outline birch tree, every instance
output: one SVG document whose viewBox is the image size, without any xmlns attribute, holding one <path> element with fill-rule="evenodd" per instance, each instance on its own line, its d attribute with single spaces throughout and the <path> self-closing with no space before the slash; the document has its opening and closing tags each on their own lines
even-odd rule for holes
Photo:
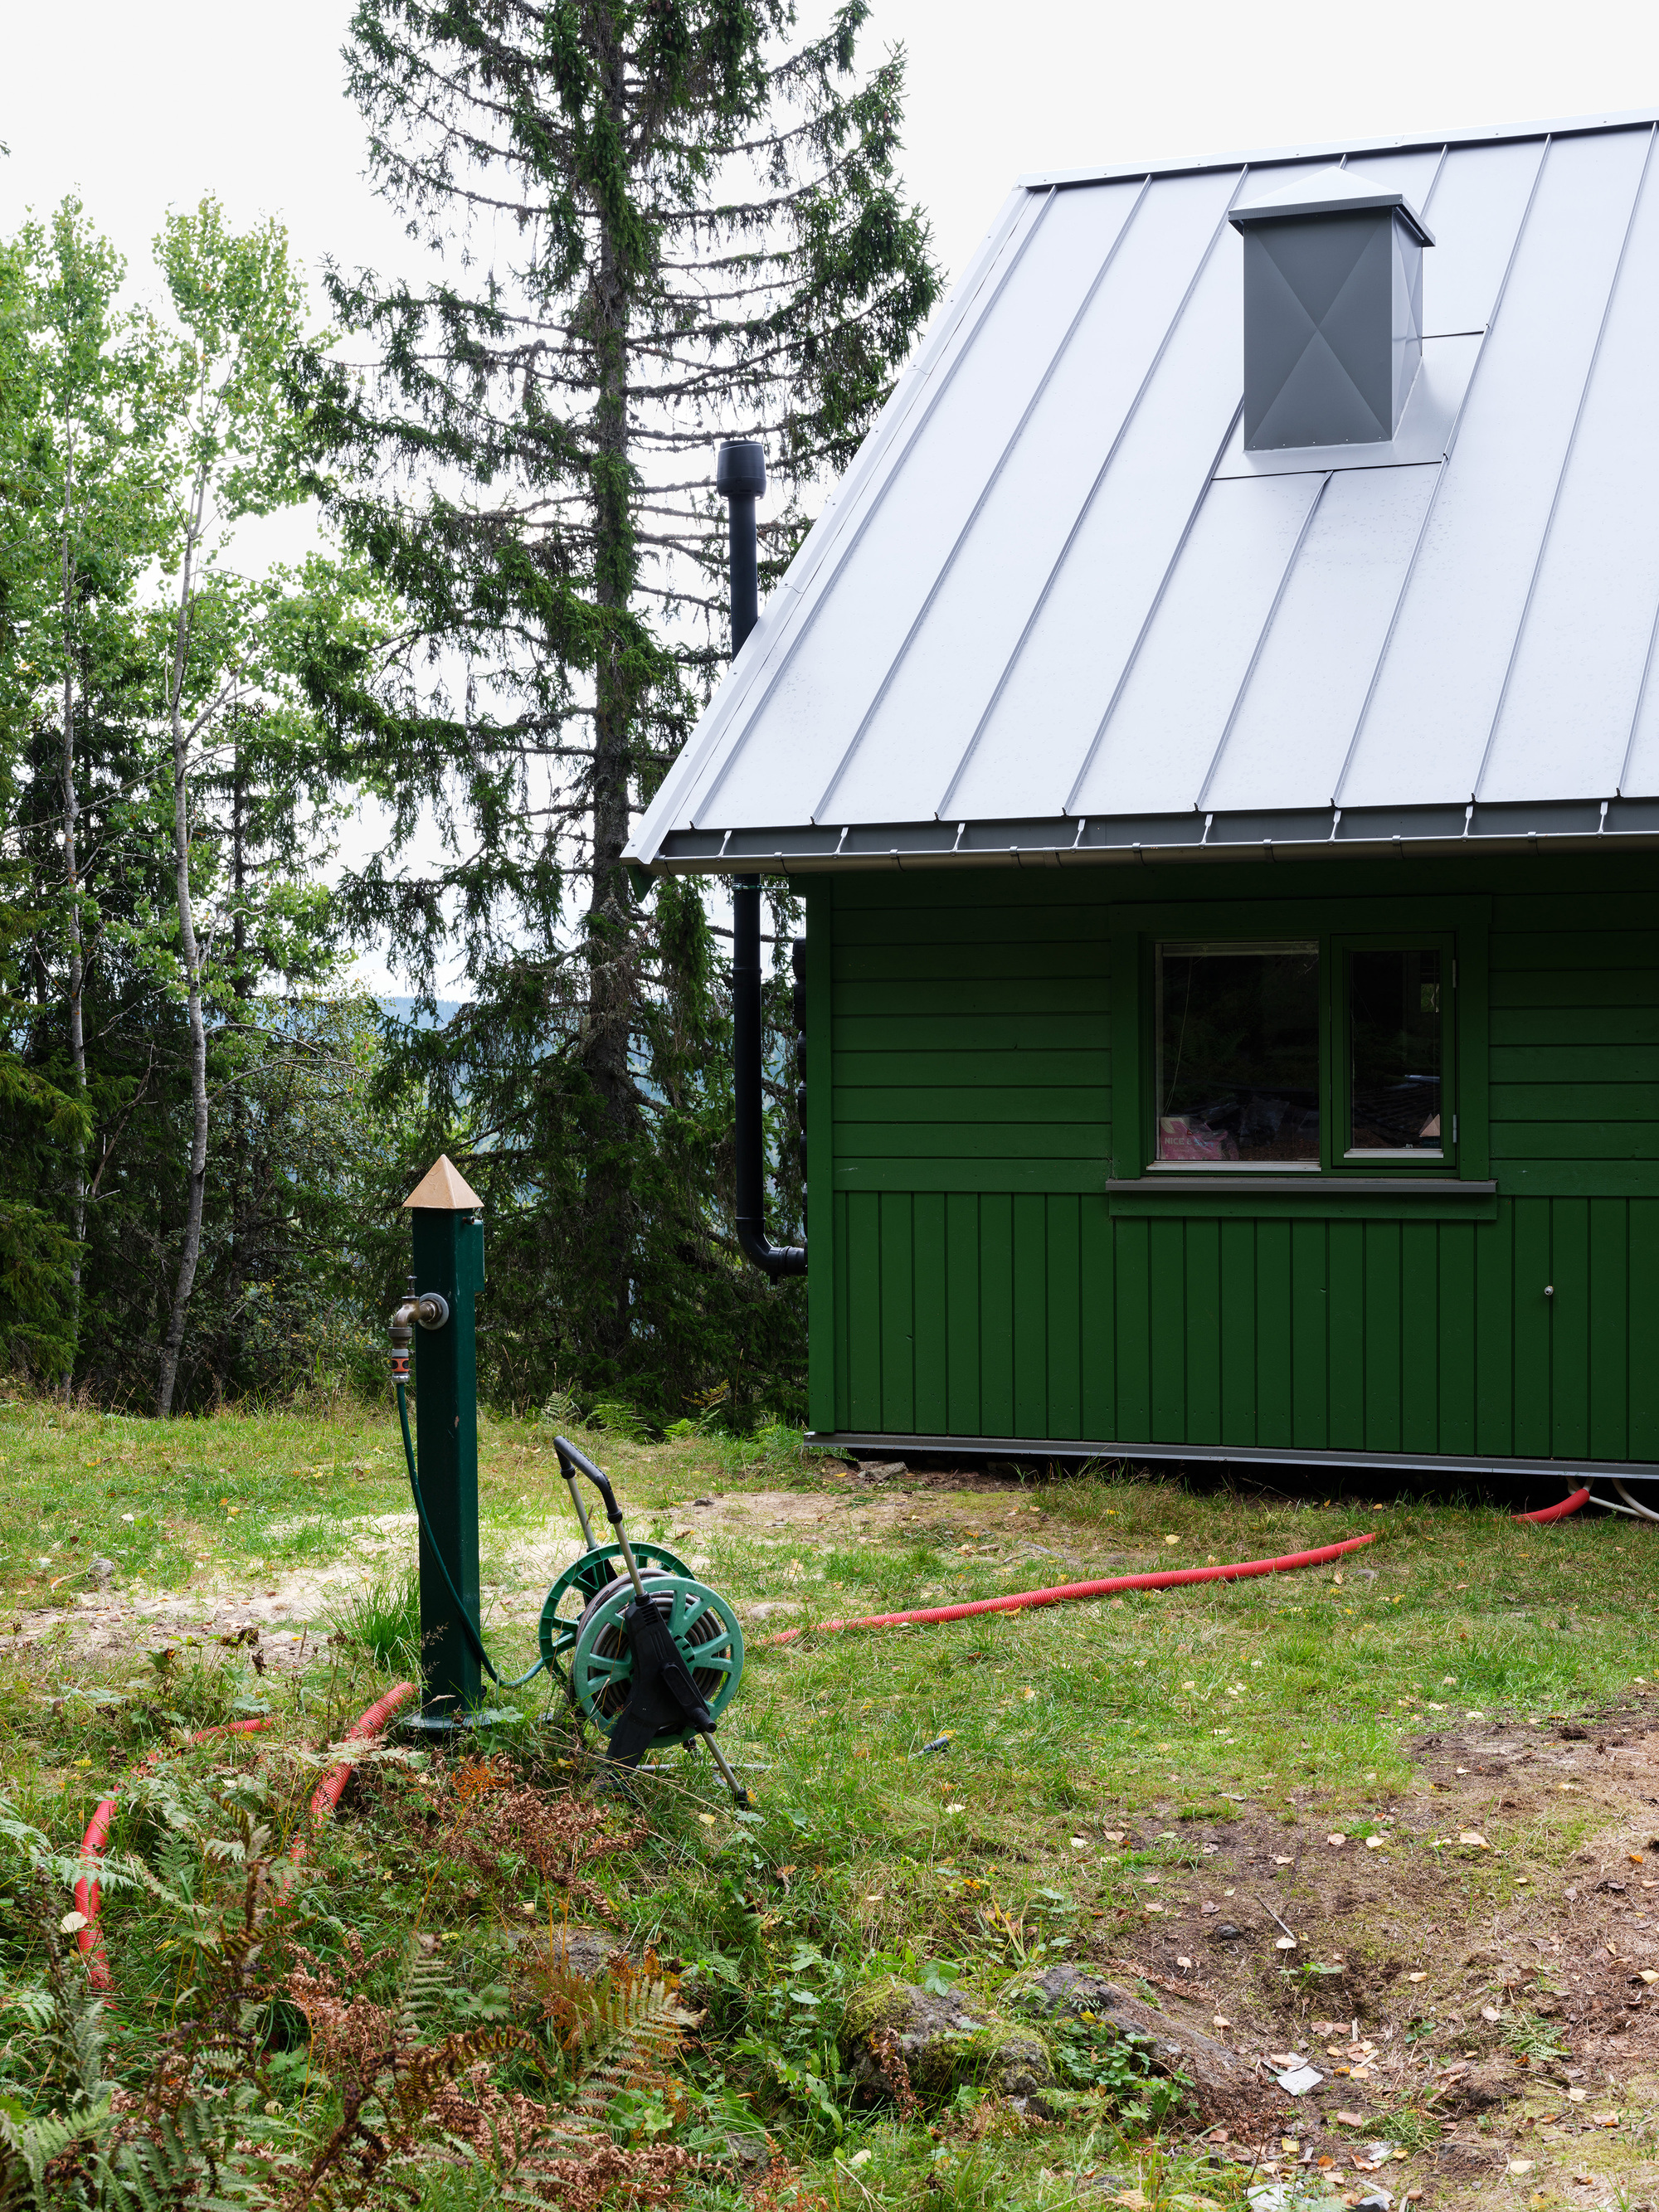
<svg viewBox="0 0 1659 2212">
<path fill-rule="evenodd" d="M 33 542 L 34 602 L 26 618 L 30 671 L 51 702 L 40 727 L 56 745 L 58 895 L 50 902 L 64 939 L 64 1043 L 77 1121 L 67 1124 L 68 1231 L 72 1243 L 64 1380 L 74 1362 L 79 1332 L 82 1260 L 87 1226 L 88 1066 L 84 1000 L 88 964 L 101 950 L 101 916 L 87 880 L 82 826 L 84 781 L 99 774 L 93 721 L 107 714 L 112 694 L 134 695 L 142 655 L 135 592 L 140 574 L 165 544 L 167 379 L 152 319 L 117 305 L 125 266 L 71 197 L 44 223 L 28 225 L 18 242 L 27 277 L 28 369 L 32 383 L 24 481 L 15 484 L 19 520 Z"/>
<path fill-rule="evenodd" d="M 170 216 L 156 241 L 156 258 L 181 334 L 173 364 L 179 394 L 176 438 L 179 490 L 166 555 L 172 598 L 156 634 L 163 659 L 161 702 L 168 750 L 168 793 L 179 972 L 187 1013 L 192 1117 L 185 1212 L 158 1372 L 156 1408 L 165 1417 L 172 1409 L 186 1321 L 200 1254 L 210 1125 L 205 993 L 217 916 L 198 915 L 191 814 L 192 790 L 202 751 L 229 714 L 269 695 L 276 669 L 269 643 L 288 580 L 281 575 L 251 583 L 233 573 L 227 559 L 238 524 L 300 502 L 306 495 L 283 375 L 303 333 L 304 301 L 282 226 L 271 221 L 239 235 L 227 228 L 221 206 L 210 197 L 193 213 Z"/>
</svg>

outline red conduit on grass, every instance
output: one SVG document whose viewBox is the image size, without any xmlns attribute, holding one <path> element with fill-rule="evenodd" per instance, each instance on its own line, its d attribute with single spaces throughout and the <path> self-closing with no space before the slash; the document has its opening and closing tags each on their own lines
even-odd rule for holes
<svg viewBox="0 0 1659 2212">
<path fill-rule="evenodd" d="M 1065 1601 L 1086 1599 L 1124 1591 L 1166 1589 L 1195 1583 L 1249 1577 L 1325 1565 L 1377 1540 L 1375 1531 L 1312 1550 L 1259 1560 L 1123 1577 L 1054 1586 L 975 1601 L 813 1624 L 816 1633 L 957 1620 L 975 1615 L 1007 1612 Z M 805 1628 L 793 1628 L 762 1640 L 770 1646 L 786 1644 L 810 1632 Z"/>
<path fill-rule="evenodd" d="M 1590 1500 L 1591 1493 L 1589 1487 L 1584 1486 L 1574 1492 L 1560 1502 L 1543 1509 L 1514 1516 L 1516 1521 L 1534 1523 L 1549 1523 L 1577 1512 Z"/>
<path fill-rule="evenodd" d="M 75 1906 L 84 1917 L 84 1923 L 76 1932 L 77 1947 L 87 1958 L 88 1986 L 102 1992 L 112 1985 L 100 1924 L 100 1896 L 94 1864 L 101 1857 L 116 1808 L 117 1792 L 112 1792 L 99 1802 L 83 1835 L 80 1856 L 90 1865 L 75 1887 Z M 400 1707 L 414 1694 L 414 1684 L 404 1680 L 370 1706 L 347 1732 L 344 1741 L 367 1741 L 377 1736 Z M 343 1761 L 331 1771 L 311 1797 L 309 1810 L 313 1821 L 331 1815 L 352 1771 L 353 1761 Z M 196 1732 L 188 1741 L 195 1744 L 224 1735 L 243 1735 L 261 1731 L 275 1723 L 263 1717 L 221 1725 Z M 161 1754 L 155 1753 L 141 1764 L 140 1771 Z M 303 1842 L 295 1847 L 295 1856 L 303 1853 Z"/>
<path fill-rule="evenodd" d="M 76 1883 L 74 1893 L 76 1908 L 84 1916 L 84 1924 L 76 1932 L 79 1949 L 88 1958 L 88 1984 L 95 1990 L 107 1990 L 112 1984 L 99 1924 L 100 1890 L 95 1872 L 89 1871 Z M 95 1862 L 101 1857 L 116 1808 L 116 1793 L 112 1792 L 98 1803 L 83 1836 L 81 1855 L 83 1861 Z M 244 1735 L 260 1731 L 273 1724 L 270 1719 L 262 1717 L 216 1726 L 195 1732 L 187 1741 L 196 1744 L 225 1735 Z M 141 1772 L 162 1754 L 159 1751 L 149 1754 L 137 1771 Z"/>
<path fill-rule="evenodd" d="M 415 1685 L 406 1680 L 397 1685 L 368 1709 L 346 1733 L 344 1741 L 368 1741 L 380 1735 L 403 1705 L 415 1694 Z M 331 1816 L 353 1769 L 353 1761 L 346 1760 L 334 1767 L 314 1791 L 310 1802 L 310 1814 L 314 1821 Z"/>
</svg>

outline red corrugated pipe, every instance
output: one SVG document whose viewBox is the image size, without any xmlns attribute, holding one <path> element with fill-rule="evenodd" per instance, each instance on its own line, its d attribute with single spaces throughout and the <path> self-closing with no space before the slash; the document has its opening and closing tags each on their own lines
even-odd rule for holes
<svg viewBox="0 0 1659 2212">
<path fill-rule="evenodd" d="M 1312 1550 L 1259 1560 L 1123 1577 L 1054 1586 L 971 1602 L 813 1624 L 814 1630 L 823 1632 L 954 1620 L 978 1614 L 1008 1612 L 1064 1601 L 1085 1599 L 1129 1590 L 1166 1589 L 1189 1584 L 1254 1577 L 1327 1564 L 1377 1540 L 1373 1531 Z M 793 1628 L 763 1640 L 765 1645 L 782 1645 L 808 1632 L 805 1628 Z"/>
<path fill-rule="evenodd" d="M 1518 1522 L 1538 1523 L 1552 1522 L 1577 1512 L 1590 1500 L 1591 1492 L 1588 1486 L 1574 1492 L 1563 1500 L 1546 1508 L 1514 1516 Z"/>
<path fill-rule="evenodd" d="M 370 1740 L 380 1735 L 403 1705 L 415 1694 L 415 1686 L 410 1680 L 399 1683 L 370 1706 L 346 1733 L 345 1742 Z M 353 1769 L 353 1762 L 347 1759 L 332 1769 L 312 1795 L 309 1810 L 313 1821 L 321 1820 L 332 1814 Z"/>
<path fill-rule="evenodd" d="M 116 1808 L 117 1793 L 112 1791 L 99 1802 L 85 1831 L 81 1849 L 82 1859 L 91 1863 L 74 1889 L 76 1908 L 84 1916 L 84 1923 L 76 1932 L 77 1946 L 87 1958 L 88 1986 L 106 1991 L 112 1985 L 100 1924 L 100 1895 L 94 1866 L 103 1852 Z M 414 1694 L 414 1684 L 404 1680 L 370 1706 L 346 1733 L 344 1741 L 369 1740 L 379 1735 L 398 1709 Z M 343 1761 L 330 1771 L 311 1797 L 309 1810 L 313 1821 L 331 1815 L 352 1771 L 353 1761 Z M 194 1733 L 188 1741 L 195 1744 L 227 1734 L 252 1734 L 274 1725 L 272 1719 L 263 1717 L 216 1726 Z M 136 1771 L 141 1772 L 164 1754 L 159 1750 L 148 1755 Z M 294 1856 L 301 1856 L 304 1849 L 303 1839 L 295 1846 Z"/>
<path fill-rule="evenodd" d="M 88 1960 L 88 1984 L 95 1990 L 107 1990 L 112 1984 L 99 1923 L 100 1889 L 95 1873 L 90 1870 L 76 1883 L 74 1893 L 76 1908 L 84 1916 L 84 1923 L 76 1932 L 77 1946 Z M 116 1808 L 115 1791 L 99 1802 L 82 1838 L 82 1859 L 95 1863 L 101 1856 Z M 196 1744 L 226 1734 L 245 1735 L 260 1731 L 274 1724 L 270 1719 L 263 1717 L 214 1726 L 194 1733 L 187 1741 Z M 147 1755 L 135 1771 L 141 1773 L 164 1754 L 161 1748 Z"/>
</svg>

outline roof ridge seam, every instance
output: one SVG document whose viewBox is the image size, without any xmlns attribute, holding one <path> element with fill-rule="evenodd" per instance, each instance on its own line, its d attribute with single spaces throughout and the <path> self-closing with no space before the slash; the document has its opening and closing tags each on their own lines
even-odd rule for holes
<svg viewBox="0 0 1659 2212">
<path fill-rule="evenodd" d="M 1183 157 L 1162 163 L 1140 161 L 1127 164 L 1024 172 L 1015 179 L 1014 189 L 1030 191 L 1074 188 L 1150 174 L 1154 180 L 1243 165 L 1256 168 L 1306 161 L 1375 158 L 1443 149 L 1480 148 L 1648 127 L 1659 121 L 1659 107 L 1650 107 L 1449 131 L 1428 130 L 1389 139 L 1372 138 L 1227 151 Z"/>
</svg>

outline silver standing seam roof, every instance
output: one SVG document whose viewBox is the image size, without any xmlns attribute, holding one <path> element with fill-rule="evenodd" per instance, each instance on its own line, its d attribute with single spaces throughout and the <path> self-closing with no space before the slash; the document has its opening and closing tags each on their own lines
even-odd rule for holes
<svg viewBox="0 0 1659 2212">
<path fill-rule="evenodd" d="M 1284 855 L 1418 843 L 1659 843 L 1659 117 L 1649 113 L 1440 139 L 1022 179 L 637 827 L 629 857 L 655 868 L 692 871 Z M 1230 210 L 1344 164 L 1419 210 L 1436 243 L 1423 257 L 1423 360 L 1391 443 L 1246 453 L 1242 439 L 1241 243 Z"/>
</svg>

